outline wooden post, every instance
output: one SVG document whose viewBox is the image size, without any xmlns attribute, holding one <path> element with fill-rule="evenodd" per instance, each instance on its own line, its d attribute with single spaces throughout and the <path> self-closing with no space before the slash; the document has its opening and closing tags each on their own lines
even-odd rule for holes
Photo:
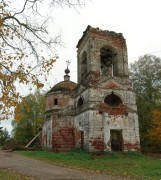
<svg viewBox="0 0 161 180">
<path fill-rule="evenodd" d="M 42 131 L 40 131 L 28 144 L 24 147 L 26 148 L 39 136 Z"/>
</svg>

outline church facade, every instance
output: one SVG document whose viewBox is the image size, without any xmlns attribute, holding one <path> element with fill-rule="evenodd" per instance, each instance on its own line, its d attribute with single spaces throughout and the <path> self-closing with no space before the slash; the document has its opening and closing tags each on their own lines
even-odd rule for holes
<svg viewBox="0 0 161 180">
<path fill-rule="evenodd" d="M 47 149 L 54 151 L 67 151 L 76 148 L 82 148 L 91 151 L 140 151 L 140 144 L 138 120 L 136 102 L 132 84 L 129 79 L 128 68 L 128 63 L 126 41 L 121 33 L 117 33 L 112 31 L 102 30 L 88 26 L 80 40 L 78 42 L 77 47 L 78 83 L 71 82 L 69 74 L 70 72 L 68 68 L 65 71 L 64 81 L 57 83 L 46 95 L 46 106 L 45 121 L 42 128 L 42 146 Z"/>
</svg>

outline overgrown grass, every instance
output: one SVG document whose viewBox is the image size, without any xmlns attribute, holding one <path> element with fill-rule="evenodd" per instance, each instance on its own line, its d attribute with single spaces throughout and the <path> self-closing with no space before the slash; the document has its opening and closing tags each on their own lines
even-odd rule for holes
<svg viewBox="0 0 161 180">
<path fill-rule="evenodd" d="M 0 169 L 0 180 L 33 180 L 27 177 L 22 176 L 18 174 L 14 173 L 4 169 Z"/>
<path fill-rule="evenodd" d="M 161 178 L 161 159 L 158 159 L 150 157 L 143 155 L 140 153 L 130 153 L 132 152 L 124 153 L 115 153 L 111 154 L 101 153 L 89 153 L 84 151 L 76 150 L 78 151 L 74 151 L 63 153 L 58 153 L 43 151 L 17 151 L 17 153 L 23 155 L 38 159 L 44 160 L 58 165 L 67 167 L 80 169 L 92 171 L 92 172 L 105 173 L 113 175 L 129 176 L 138 179 L 153 179 L 160 180 Z"/>
</svg>

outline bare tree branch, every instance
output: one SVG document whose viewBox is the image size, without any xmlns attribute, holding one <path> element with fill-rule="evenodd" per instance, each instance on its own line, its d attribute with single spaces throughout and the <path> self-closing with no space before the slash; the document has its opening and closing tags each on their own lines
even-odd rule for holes
<svg viewBox="0 0 161 180">
<path fill-rule="evenodd" d="M 26 7 L 28 0 L 26 0 L 23 7 L 21 11 L 13 14 L 13 16 L 23 13 Z"/>
<path fill-rule="evenodd" d="M 15 83 L 31 85 L 38 88 L 41 88 L 43 84 L 41 82 L 42 78 L 46 79 L 50 71 L 53 67 L 54 62 L 57 58 L 56 53 L 56 45 L 61 45 L 61 40 L 59 34 L 51 38 L 48 32 L 48 25 L 52 17 L 44 15 L 39 8 L 43 7 L 43 5 L 47 0 L 23 0 L 24 4 L 20 10 L 16 10 L 11 7 L 12 3 L 9 2 L 9 0 L 1 0 L 0 7 L 0 68 L 0 102 L 3 106 L 1 110 L 1 115 L 4 115 L 3 118 L 8 118 L 11 107 L 15 107 L 20 100 L 20 96 L 18 92 Z M 63 7 L 67 6 L 73 8 L 77 11 L 76 7 L 84 5 L 83 0 L 49 0 L 52 9 L 57 5 Z"/>
</svg>

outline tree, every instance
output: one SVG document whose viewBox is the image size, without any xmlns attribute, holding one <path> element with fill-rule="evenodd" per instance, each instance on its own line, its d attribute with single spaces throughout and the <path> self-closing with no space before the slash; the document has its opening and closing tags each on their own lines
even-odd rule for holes
<svg viewBox="0 0 161 180">
<path fill-rule="evenodd" d="M 155 104 L 156 100 L 160 97 L 161 89 L 160 90 L 161 86 L 161 59 L 158 57 L 151 55 L 145 55 L 141 57 L 140 56 L 139 60 L 131 64 L 131 70 L 132 72 L 131 77 L 134 83 L 134 91 L 135 91 L 137 95 L 141 95 L 143 98 L 152 103 Z"/>
<path fill-rule="evenodd" d="M 15 110 L 15 119 L 13 123 L 13 135 L 14 137 L 20 145 L 25 145 L 39 132 L 43 122 L 44 118 L 45 105 L 44 98 L 45 98 L 43 93 L 42 95 L 40 92 L 35 92 L 37 93 L 31 94 L 23 98 L 21 103 L 18 105 L 17 106 Z"/>
<path fill-rule="evenodd" d="M 158 109 L 159 103 L 158 103 L 161 99 L 161 58 L 151 55 L 145 55 L 141 57 L 140 57 L 138 61 L 136 61 L 132 64 L 130 68 L 131 72 L 131 80 L 133 81 L 134 85 L 134 90 L 136 94 L 138 110 L 139 121 L 140 127 L 140 133 L 142 146 L 144 149 L 147 145 L 149 140 L 148 135 L 148 131 L 149 129 L 152 125 L 152 120 L 153 118 L 152 113 L 157 107 Z"/>
<path fill-rule="evenodd" d="M 161 149 L 161 109 L 156 109 L 152 111 L 152 125 L 149 129 L 148 131 L 149 143 L 150 146 L 153 151 L 160 151 Z"/>
<path fill-rule="evenodd" d="M 55 45 L 60 44 L 60 39 L 59 35 L 51 38 L 48 32 L 48 23 L 51 18 L 43 15 L 40 9 L 45 5 L 44 4 L 48 0 L 24 0 L 24 3 L 21 9 L 12 9 L 12 3 L 8 0 L 1 0 L 0 5 L 0 87 L 0 102 L 1 117 L 3 119 L 8 118 L 11 107 L 15 107 L 20 100 L 20 95 L 16 87 L 16 83 L 25 84 L 35 86 L 40 89 L 43 85 L 42 78 L 44 83 L 51 69 L 53 68 L 53 64 L 57 58 L 58 58 L 56 54 Z M 50 0 L 50 4 L 52 8 L 56 5 L 74 7 L 77 5 L 81 5 L 81 0 Z"/>
<path fill-rule="evenodd" d="M 0 145 L 3 146 L 4 145 L 9 141 L 10 137 L 10 136 L 6 128 L 0 132 Z"/>
</svg>

